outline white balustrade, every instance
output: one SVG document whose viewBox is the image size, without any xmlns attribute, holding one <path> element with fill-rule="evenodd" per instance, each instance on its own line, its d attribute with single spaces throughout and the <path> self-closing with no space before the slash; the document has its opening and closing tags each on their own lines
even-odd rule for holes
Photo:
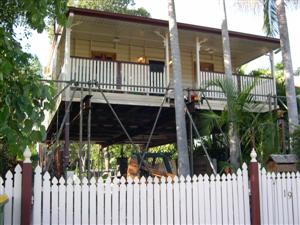
<svg viewBox="0 0 300 225">
<path fill-rule="evenodd" d="M 237 91 L 241 91 L 253 84 L 254 86 L 250 93 L 252 94 L 252 99 L 257 102 L 263 102 L 268 103 L 268 96 L 273 96 L 277 93 L 274 89 L 273 81 L 271 77 L 262 76 L 258 77 L 247 75 L 233 75 L 233 82 L 235 86 Z M 224 94 L 220 87 L 217 87 L 214 83 L 219 80 L 223 80 L 225 78 L 225 74 L 221 73 L 204 71 L 201 71 L 200 76 L 201 89 L 203 89 L 203 94 L 208 98 L 219 100 L 221 99 L 224 100 L 226 99 Z"/>
<path fill-rule="evenodd" d="M 167 78 L 165 72 L 151 72 L 149 64 L 140 64 L 127 62 L 109 61 L 91 59 L 75 57 L 71 57 L 71 80 L 78 82 L 84 82 L 83 87 L 88 88 L 87 82 L 97 82 L 99 86 L 102 90 L 109 91 L 118 91 L 132 93 L 161 94 L 165 92 L 166 82 Z"/>
</svg>

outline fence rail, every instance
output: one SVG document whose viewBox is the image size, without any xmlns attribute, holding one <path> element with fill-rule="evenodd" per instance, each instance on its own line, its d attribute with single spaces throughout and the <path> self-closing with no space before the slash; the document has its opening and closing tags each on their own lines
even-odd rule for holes
<svg viewBox="0 0 300 225">
<path fill-rule="evenodd" d="M 119 91 L 139 93 L 158 94 L 164 93 L 164 89 L 167 85 L 166 82 L 167 78 L 165 72 L 151 72 L 149 64 L 128 63 L 124 62 L 98 60 L 74 57 L 71 57 L 71 80 L 82 82 L 97 81 L 100 85 L 103 90 L 114 91 Z M 88 87 L 87 83 L 83 87 Z"/>
<path fill-rule="evenodd" d="M 253 95 L 253 100 L 257 102 L 266 102 L 270 99 L 267 97 L 276 95 L 276 91 L 274 87 L 273 79 L 269 77 L 258 77 L 247 75 L 233 75 L 233 81 L 238 90 L 241 91 L 245 89 L 248 86 L 255 82 L 255 86 L 250 93 Z M 220 87 L 218 87 L 213 85 L 209 85 L 212 81 L 217 80 L 221 80 L 225 78 L 225 74 L 212 72 L 201 71 L 200 76 L 200 81 L 201 87 L 205 89 L 204 93 L 206 97 L 214 99 L 220 99 L 225 100 L 226 98 Z"/>
<path fill-rule="evenodd" d="M 77 178 L 70 178 L 66 181 L 62 178 L 51 178 L 49 173 L 42 174 L 39 166 L 35 168 L 33 194 L 33 208 L 32 215 L 27 214 L 32 218 L 32 224 L 154 224 L 250 224 L 249 180 L 247 166 L 245 165 L 235 173 L 226 175 L 202 175 L 190 177 L 158 178 L 125 179 L 109 178 L 105 180 L 92 178 L 89 182 L 85 177 L 81 181 Z M 262 168 L 259 172 L 260 217 L 262 225 L 277 224 L 283 224 L 296 225 L 300 224 L 300 173 L 270 173 Z M 7 193 L 9 201 L 4 208 L 4 225 L 21 224 L 21 196 L 22 170 L 19 164 L 13 172 L 8 171 L 4 179 L 0 177 L 0 194 Z"/>
</svg>

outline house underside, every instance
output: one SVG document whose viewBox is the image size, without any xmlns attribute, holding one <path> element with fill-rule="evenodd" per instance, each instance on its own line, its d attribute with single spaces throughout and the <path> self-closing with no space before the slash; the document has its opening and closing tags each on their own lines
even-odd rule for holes
<svg viewBox="0 0 300 225">
<path fill-rule="evenodd" d="M 116 104 L 112 104 L 112 106 L 126 130 L 135 144 L 146 144 L 148 140 L 157 115 L 158 115 L 159 107 L 155 106 L 137 106 Z M 91 109 L 91 141 L 94 143 L 100 144 L 104 147 L 112 144 L 127 143 L 131 143 L 125 133 L 117 119 L 112 112 L 108 105 L 104 103 L 93 103 Z M 154 146 L 176 142 L 175 111 L 173 107 L 163 107 L 159 115 L 155 131 L 151 139 L 150 146 Z M 80 112 L 80 102 L 73 102 L 70 111 L 70 141 L 78 142 L 79 138 L 80 120 L 79 112 Z M 51 139 L 51 134 L 55 134 L 59 128 L 59 126 L 62 122 L 65 111 L 65 106 L 66 102 L 62 102 L 49 127 L 47 139 Z M 87 141 L 88 113 L 88 108 L 83 111 L 83 130 L 83 141 Z M 60 139 L 64 140 L 64 135 L 62 135 Z"/>
</svg>

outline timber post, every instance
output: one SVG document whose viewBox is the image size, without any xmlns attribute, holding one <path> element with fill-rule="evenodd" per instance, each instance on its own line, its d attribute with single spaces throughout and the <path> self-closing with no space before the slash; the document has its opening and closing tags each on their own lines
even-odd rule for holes
<svg viewBox="0 0 300 225">
<path fill-rule="evenodd" d="M 21 197 L 21 225 L 30 225 L 31 223 L 31 215 L 32 209 L 31 205 L 32 193 L 32 164 L 30 159 L 31 155 L 31 153 L 28 147 L 27 146 L 23 154 L 24 158 L 22 169 L 22 182 Z"/>
<path fill-rule="evenodd" d="M 250 155 L 251 156 L 250 167 L 250 182 L 251 194 L 250 198 L 251 214 L 251 224 L 254 225 L 260 225 L 260 205 L 259 186 L 259 169 L 257 159 L 256 160 L 257 154 L 254 148 L 253 148 Z"/>
</svg>

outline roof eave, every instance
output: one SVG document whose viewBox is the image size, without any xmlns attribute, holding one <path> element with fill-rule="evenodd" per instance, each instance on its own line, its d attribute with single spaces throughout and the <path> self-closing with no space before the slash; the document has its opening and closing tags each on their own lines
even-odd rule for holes
<svg viewBox="0 0 300 225">
<path fill-rule="evenodd" d="M 167 28 L 168 26 L 168 21 L 163 20 L 144 17 L 140 16 L 136 16 L 124 14 L 108 12 L 89 9 L 78 8 L 74 7 L 70 7 L 67 14 L 68 16 L 71 12 L 77 15 L 87 16 L 92 17 L 103 18 L 122 21 L 128 22 L 145 24 L 150 25 L 159 26 Z M 232 37 L 245 39 L 257 41 L 261 41 L 280 45 L 280 40 L 276 38 L 267 37 L 239 32 L 229 31 L 229 35 Z M 216 28 L 207 27 L 183 23 L 177 23 L 179 30 L 187 30 L 197 32 L 202 32 L 216 34 L 221 35 L 221 30 Z"/>
</svg>

